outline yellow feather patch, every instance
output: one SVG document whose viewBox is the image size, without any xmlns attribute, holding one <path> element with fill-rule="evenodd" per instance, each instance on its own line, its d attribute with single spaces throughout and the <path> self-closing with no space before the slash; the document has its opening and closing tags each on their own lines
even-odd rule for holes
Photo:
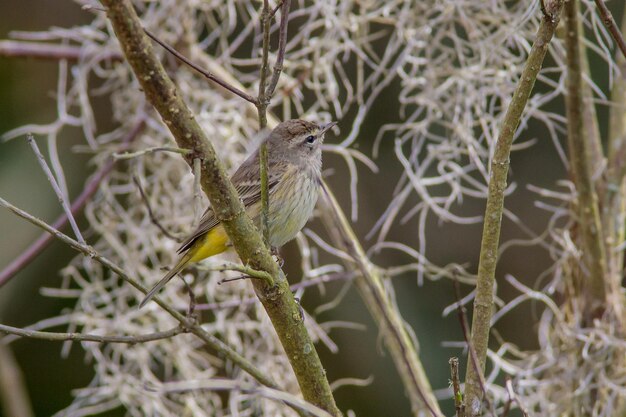
<svg viewBox="0 0 626 417">
<path fill-rule="evenodd" d="M 190 248 L 189 253 L 192 255 L 188 262 L 197 262 L 206 258 L 222 253 L 230 247 L 228 246 L 229 239 L 224 229 L 220 224 L 207 233 L 205 236 L 201 238 Z"/>
</svg>

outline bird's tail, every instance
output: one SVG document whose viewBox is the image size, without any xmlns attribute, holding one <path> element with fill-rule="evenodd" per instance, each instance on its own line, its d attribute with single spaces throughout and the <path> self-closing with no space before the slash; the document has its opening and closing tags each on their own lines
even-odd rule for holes
<svg viewBox="0 0 626 417">
<path fill-rule="evenodd" d="M 169 272 L 150 290 L 138 306 L 141 308 L 149 302 L 153 296 L 157 293 L 179 272 L 191 261 L 192 255 L 188 251 Z"/>
</svg>

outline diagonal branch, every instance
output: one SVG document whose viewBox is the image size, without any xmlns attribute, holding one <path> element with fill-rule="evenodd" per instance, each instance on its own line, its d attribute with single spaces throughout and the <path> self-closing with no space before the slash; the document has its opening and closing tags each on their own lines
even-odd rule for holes
<svg viewBox="0 0 626 417">
<path fill-rule="evenodd" d="M 593 182 L 591 153 L 589 147 L 589 142 L 585 136 L 586 128 L 584 119 L 582 66 L 579 27 L 579 0 L 569 0 L 565 6 L 565 13 L 567 64 L 567 94 L 566 101 L 569 156 L 572 163 L 570 167 L 578 196 L 577 202 L 578 214 L 577 222 L 582 230 L 582 237 L 581 250 L 583 254 L 583 262 L 589 272 L 580 275 L 588 275 L 580 284 L 585 294 L 591 295 L 593 303 L 597 306 L 604 305 L 605 297 L 606 256 L 597 195 Z"/>
<path fill-rule="evenodd" d="M 10 281 L 14 276 L 31 262 L 53 242 L 54 238 L 49 233 L 44 233 L 14 260 L 0 272 L 0 287 Z M 70 208 L 72 214 L 76 215 L 81 212 L 85 205 L 98 190 L 101 182 L 113 169 L 115 162 L 115 158 L 109 158 L 99 170 L 91 177 L 78 197 L 71 203 Z M 144 120 L 140 120 L 121 141 L 121 150 L 128 148 L 129 144 L 138 136 L 143 129 L 145 124 Z M 56 229 L 62 229 L 68 222 L 68 216 L 64 213 L 56 219 L 52 226 Z"/>
<path fill-rule="evenodd" d="M 27 140 L 33 151 L 40 165 L 52 187 L 68 219 L 74 234 L 80 243 L 85 244 L 85 241 L 76 222 L 64 195 L 60 188 L 58 183 L 51 171 L 32 134 L 27 134 Z"/>
<path fill-rule="evenodd" d="M 182 327 L 197 336 L 208 346 L 228 358 L 262 384 L 272 388 L 278 389 L 277 384 L 269 377 L 229 346 L 205 330 L 192 319 L 181 314 L 174 308 L 164 302 L 156 295 L 153 300 L 179 322 Z M 129 284 L 143 293 L 147 293 L 148 289 L 126 273 L 122 268 L 107 258 L 101 255 L 91 247 L 80 243 L 35 217 L 4 200 L 0 197 L 0 205 L 34 225 L 44 230 L 55 238 L 84 255 L 94 260 L 113 272 Z"/>
<path fill-rule="evenodd" d="M 261 18 L 261 26 L 263 35 L 262 40 L 262 58 L 260 70 L 260 76 L 257 103 L 256 102 L 260 130 L 264 129 L 267 125 L 267 108 L 269 104 L 269 99 L 265 93 L 268 71 L 269 47 L 271 22 L 270 9 L 268 0 L 263 0 L 263 6 L 260 14 Z M 266 244 L 270 241 L 268 220 L 269 210 L 268 157 L 267 143 L 263 142 L 260 147 L 259 154 L 259 168 L 261 203 L 261 231 Z"/>
<path fill-rule="evenodd" d="M 370 262 L 343 211 L 337 202 L 330 188 L 324 185 L 323 194 L 324 198 L 320 201 L 321 205 L 322 220 L 325 226 L 329 230 L 337 246 L 345 249 L 352 257 L 354 261 L 346 263 L 350 269 L 357 265 L 355 282 L 363 300 L 376 322 L 382 334 L 406 389 L 414 411 L 417 416 L 425 406 L 431 415 L 439 417 L 443 415 L 437 402 L 416 350 L 405 328 L 403 319 L 397 309 L 393 306 L 384 290 L 380 270 Z M 273 128 L 279 122 L 269 113 L 268 118 L 268 125 Z M 238 81 L 225 72 L 223 76 L 236 86 Z"/>
<path fill-rule="evenodd" d="M 623 55 L 626 59 L 626 43 L 614 19 L 612 14 L 609 9 L 605 6 L 604 0 L 595 0 L 596 5 L 598 9 L 601 19 L 606 28 L 608 29 Z"/>
<path fill-rule="evenodd" d="M 624 263 L 624 250 L 613 250 L 616 245 L 621 245 L 626 238 L 626 228 L 623 221 L 618 220 L 625 218 L 626 208 L 626 139 L 626 89 L 626 55 L 617 52 L 615 59 L 617 67 L 617 73 L 611 91 L 611 102 L 609 122 L 606 179 L 606 191 L 603 196 L 603 220 L 605 224 L 605 239 L 608 243 L 607 248 L 607 255 L 609 255 L 609 262 L 610 290 L 616 295 L 621 293 Z M 622 18 L 621 27 L 622 31 L 626 30 L 626 12 Z M 622 296 L 617 296 L 614 300 L 622 300 Z M 622 326 L 626 326 L 626 320 L 622 319 Z"/>
<path fill-rule="evenodd" d="M 260 234 L 245 211 L 242 203 L 214 149 L 193 115 L 181 98 L 176 88 L 153 51 L 151 44 L 145 35 L 137 15 L 129 0 L 103 0 L 108 16 L 128 61 L 151 104 L 155 107 L 175 138 L 179 147 L 192 150 L 192 154 L 184 157 L 191 166 L 195 158 L 201 159 L 202 187 L 211 203 L 217 218 L 221 222 L 242 262 L 256 270 L 268 272 L 276 284 L 272 286 L 261 280 L 253 281 L 254 288 L 272 322 L 294 371 L 305 400 L 337 416 L 341 414 L 335 403 L 325 372 L 313 343 L 299 314 L 299 307 L 292 294 L 285 276 L 274 261 Z"/>
<path fill-rule="evenodd" d="M 93 334 L 75 333 L 77 332 L 68 333 L 48 332 L 19 328 L 6 325 L 0 323 L 0 333 L 11 334 L 23 337 L 37 339 L 53 341 L 79 341 L 103 343 L 112 343 L 133 344 L 142 343 L 170 338 L 185 332 L 184 328 L 179 326 L 169 330 L 142 335 L 130 336 L 110 336 Z"/>
<path fill-rule="evenodd" d="M 287 34 L 289 15 L 291 0 L 284 0 L 280 6 L 281 12 L 281 18 L 279 30 L 279 42 L 277 56 L 273 70 L 272 78 L 264 95 L 269 99 L 271 99 L 273 95 L 283 69 L 283 64 L 285 55 L 287 39 Z"/>
<path fill-rule="evenodd" d="M 397 309 L 390 301 L 383 287 L 383 278 L 378 268 L 370 262 L 339 205 L 327 186 L 323 183 L 322 193 L 324 206 L 322 212 L 322 220 L 337 247 L 351 255 L 354 262 L 346 261 L 348 268 L 357 270 L 358 274 L 355 279 L 355 283 L 365 303 L 376 322 L 384 338 L 385 342 L 406 389 L 415 416 L 421 415 L 425 408 L 432 417 L 443 417 L 415 347 L 405 328 L 405 324 Z"/>
<path fill-rule="evenodd" d="M 143 29 L 146 34 L 153 40 L 177 58 L 201 74 L 206 78 L 212 81 L 249 102 L 255 104 L 257 103 L 256 99 L 250 95 L 223 80 L 216 75 L 197 66 L 177 51 L 177 50 L 158 38 L 147 29 Z"/>
<path fill-rule="evenodd" d="M 492 161 L 484 221 L 473 313 L 471 343 L 475 350 L 478 358 L 478 373 L 474 367 L 472 361 L 468 361 L 466 376 L 465 405 L 468 416 L 476 416 L 480 414 L 483 392 L 480 384 L 481 376 L 484 372 L 488 346 L 490 325 L 493 307 L 495 278 L 501 223 L 510 159 L 510 152 L 515 133 L 541 67 L 551 40 L 557 27 L 564 0 L 548 0 L 542 3 L 543 16 L 536 37 L 525 64 L 517 86 L 504 118 L 496 144 Z"/>
</svg>

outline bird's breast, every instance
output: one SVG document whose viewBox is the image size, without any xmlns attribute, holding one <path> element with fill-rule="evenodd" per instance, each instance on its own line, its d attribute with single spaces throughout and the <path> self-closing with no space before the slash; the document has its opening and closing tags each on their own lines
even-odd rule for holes
<svg viewBox="0 0 626 417">
<path fill-rule="evenodd" d="M 312 170 L 305 169 L 300 171 L 296 170 L 290 172 L 277 184 L 270 196 L 268 222 L 270 234 L 269 238 L 271 247 L 279 247 L 293 239 L 304 226 L 312 214 L 319 194 L 319 176 Z"/>
</svg>

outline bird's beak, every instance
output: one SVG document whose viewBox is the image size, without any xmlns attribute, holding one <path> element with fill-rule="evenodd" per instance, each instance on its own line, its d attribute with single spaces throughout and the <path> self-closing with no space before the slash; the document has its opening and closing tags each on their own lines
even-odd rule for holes
<svg viewBox="0 0 626 417">
<path fill-rule="evenodd" d="M 322 136 L 324 134 L 330 129 L 334 126 L 337 125 L 337 122 L 331 122 L 321 127 L 321 132 Z"/>
</svg>

